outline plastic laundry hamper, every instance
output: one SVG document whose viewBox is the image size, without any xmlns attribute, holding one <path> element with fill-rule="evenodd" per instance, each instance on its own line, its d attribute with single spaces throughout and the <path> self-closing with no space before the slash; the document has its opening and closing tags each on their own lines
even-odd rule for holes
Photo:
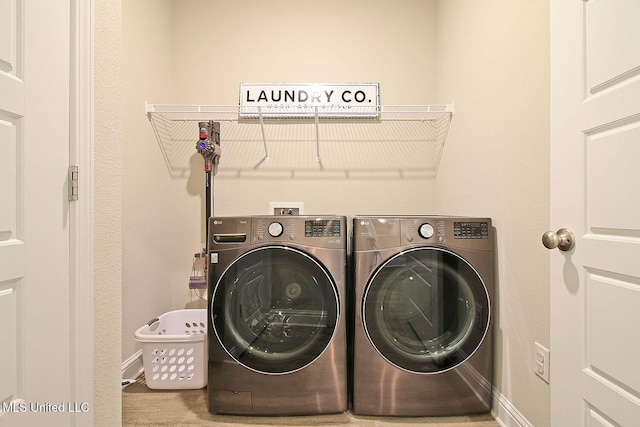
<svg viewBox="0 0 640 427">
<path fill-rule="evenodd" d="M 142 350 L 145 378 L 147 386 L 152 389 L 198 389 L 207 386 L 207 309 L 184 309 L 171 311 L 163 314 L 136 330 L 134 335 L 136 340 L 142 343 Z"/>
</svg>

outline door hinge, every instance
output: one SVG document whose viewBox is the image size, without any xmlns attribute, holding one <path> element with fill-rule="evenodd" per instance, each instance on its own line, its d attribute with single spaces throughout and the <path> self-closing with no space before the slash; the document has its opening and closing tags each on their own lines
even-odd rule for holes
<svg viewBox="0 0 640 427">
<path fill-rule="evenodd" d="M 68 169 L 68 201 L 78 201 L 78 166 L 70 165 Z"/>
</svg>

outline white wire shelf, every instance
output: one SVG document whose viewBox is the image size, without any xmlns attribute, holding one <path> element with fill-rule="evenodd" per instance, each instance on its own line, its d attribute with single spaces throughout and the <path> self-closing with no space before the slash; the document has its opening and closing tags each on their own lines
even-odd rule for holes
<svg viewBox="0 0 640 427">
<path fill-rule="evenodd" d="M 347 111 L 330 111 L 316 107 L 303 113 L 264 110 L 258 107 L 241 110 L 239 106 L 225 105 L 146 104 L 146 111 L 168 168 L 173 176 L 184 176 L 189 173 L 199 130 L 196 122 L 213 120 L 221 123 L 220 135 L 222 152 L 220 160 L 220 173 L 224 175 L 247 176 L 258 173 L 275 173 L 287 175 L 311 174 L 332 176 L 380 173 L 387 175 L 408 176 L 414 174 L 435 176 L 454 110 L 453 104 L 380 106 L 374 118 L 370 106 L 360 111 L 354 106 Z"/>
</svg>

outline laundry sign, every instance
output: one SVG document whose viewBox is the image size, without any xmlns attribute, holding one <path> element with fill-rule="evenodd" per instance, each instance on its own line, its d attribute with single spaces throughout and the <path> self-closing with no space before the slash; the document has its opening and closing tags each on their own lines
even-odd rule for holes
<svg viewBox="0 0 640 427">
<path fill-rule="evenodd" d="M 328 118 L 349 117 L 357 117 L 376 118 L 380 115 L 379 92 L 379 83 L 343 83 L 339 84 L 327 83 L 241 83 L 240 88 L 240 118 L 277 117 L 295 118 L 300 117 L 307 118 L 316 116 Z"/>
</svg>

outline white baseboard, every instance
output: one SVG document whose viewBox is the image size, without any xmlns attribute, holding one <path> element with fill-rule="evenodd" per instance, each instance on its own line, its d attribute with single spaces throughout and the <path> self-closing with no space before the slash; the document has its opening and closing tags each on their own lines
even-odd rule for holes
<svg viewBox="0 0 640 427">
<path fill-rule="evenodd" d="M 534 427 L 516 408 L 512 403 L 494 388 L 493 391 L 493 399 L 494 403 L 491 413 L 501 427 Z"/>
<path fill-rule="evenodd" d="M 142 355 L 142 350 L 135 353 L 125 361 L 123 362 L 121 367 L 122 371 L 122 379 L 136 379 L 142 375 L 144 371 Z"/>
</svg>

